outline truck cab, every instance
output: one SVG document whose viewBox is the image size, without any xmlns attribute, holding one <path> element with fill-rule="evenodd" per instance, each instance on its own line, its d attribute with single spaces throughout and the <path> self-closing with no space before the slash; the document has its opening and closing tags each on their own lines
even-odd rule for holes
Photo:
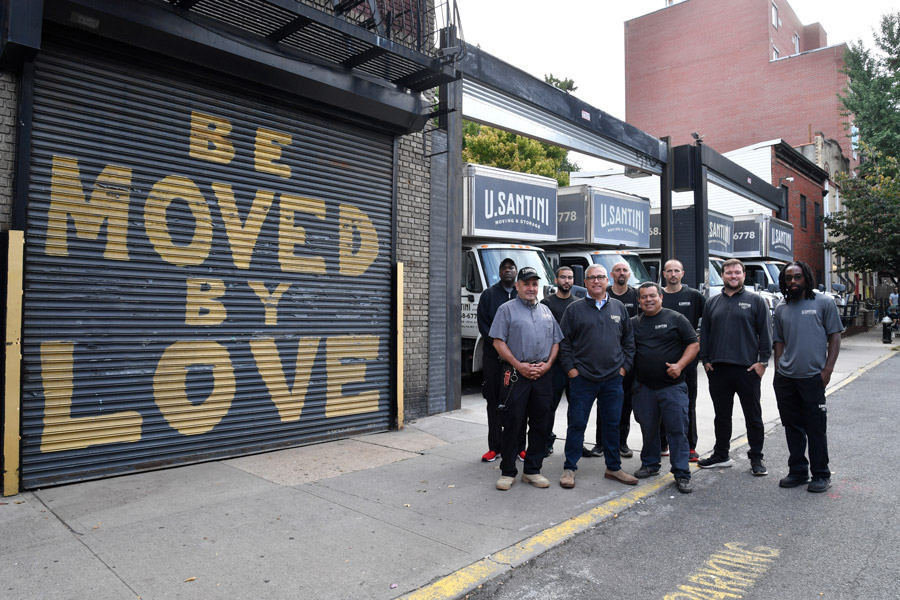
<svg viewBox="0 0 900 600">
<path fill-rule="evenodd" d="M 609 250 L 582 250 L 567 248 L 560 248 L 547 252 L 553 266 L 579 266 L 583 268 L 576 271 L 575 285 L 584 286 L 583 273 L 590 265 L 599 264 L 606 268 L 607 273 L 611 273 L 613 265 L 621 261 L 628 263 L 632 274 L 628 286 L 636 287 L 647 281 L 652 281 L 651 277 L 641 260 L 639 255 L 631 251 Z M 579 281 L 579 272 L 581 276 Z"/>
</svg>

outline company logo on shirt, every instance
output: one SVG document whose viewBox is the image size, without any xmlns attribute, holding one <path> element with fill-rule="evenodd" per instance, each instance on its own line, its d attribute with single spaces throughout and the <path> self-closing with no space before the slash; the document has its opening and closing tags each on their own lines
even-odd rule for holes
<svg viewBox="0 0 900 600">
<path fill-rule="evenodd" d="M 749 303 L 743 302 L 739 302 L 738 305 L 741 309 L 747 310 L 747 309 L 751 308 L 752 305 Z"/>
<path fill-rule="evenodd" d="M 691 306 L 691 302 L 689 301 L 683 301 L 678 303 L 678 306 Z"/>
<path fill-rule="evenodd" d="M 810 314 L 815 315 L 816 313 L 816 309 L 804 309 L 806 310 L 802 310 L 802 314 L 805 315 Z"/>
<path fill-rule="evenodd" d="M 666 324 L 659 324 L 655 326 L 655 329 L 667 329 L 668 325 Z"/>
<path fill-rule="evenodd" d="M 619 324 L 621 319 L 620 315 L 610 315 L 610 319 L 615 322 Z"/>
</svg>

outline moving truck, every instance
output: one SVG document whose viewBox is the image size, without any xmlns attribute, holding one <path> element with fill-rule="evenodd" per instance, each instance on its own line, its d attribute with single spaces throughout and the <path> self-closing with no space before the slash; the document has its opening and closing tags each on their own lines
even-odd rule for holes
<svg viewBox="0 0 900 600">
<path fill-rule="evenodd" d="M 577 185 L 558 189 L 558 230 L 556 243 L 546 243 L 547 250 L 553 264 L 580 267 L 576 272 L 576 284 L 583 285 L 583 280 L 578 279 L 591 264 L 602 264 L 609 272 L 615 263 L 624 260 L 630 265 L 632 276 L 629 285 L 636 286 L 651 279 L 639 256 L 632 250 L 649 247 L 650 203 L 647 198 L 589 185 Z"/>
<path fill-rule="evenodd" d="M 535 175 L 515 172 L 480 165 L 468 164 L 464 170 L 463 192 L 462 269 L 461 293 L 462 373 L 481 371 L 483 340 L 477 327 L 477 306 L 482 292 L 499 281 L 499 266 L 504 258 L 512 258 L 519 269 L 526 266 L 534 267 L 541 275 L 542 298 L 553 291 L 554 275 L 546 254 L 541 247 L 531 244 L 557 241 L 557 182 L 553 179 Z"/>
</svg>

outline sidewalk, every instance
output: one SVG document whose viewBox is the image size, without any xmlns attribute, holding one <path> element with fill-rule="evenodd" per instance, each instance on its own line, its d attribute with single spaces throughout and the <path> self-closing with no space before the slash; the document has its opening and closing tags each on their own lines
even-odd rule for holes
<svg viewBox="0 0 900 600">
<path fill-rule="evenodd" d="M 486 421 L 483 398 L 473 395 L 464 397 L 461 410 L 413 421 L 404 430 L 366 435 L 306 447 L 41 490 L 0 499 L 0 589 L 5 599 L 170 599 L 394 598 L 405 594 L 417 598 L 455 598 L 483 581 L 640 501 L 643 496 L 660 491 L 671 493 L 670 477 L 656 478 L 633 488 L 603 479 L 603 458 L 581 459 L 576 489 L 564 490 L 558 486 L 566 421 L 564 401 L 556 419 L 557 451 L 544 462 L 543 472 L 554 484 L 544 491 L 518 482 L 508 493 L 494 490 L 500 463 L 483 464 L 478 459 L 486 449 Z M 837 386 L 891 351 L 878 330 L 845 339 L 830 388 Z M 710 451 L 713 443 L 712 410 L 701 369 L 698 417 L 701 455 Z M 772 428 L 778 417 L 769 372 L 763 383 L 763 416 Z M 743 450 L 732 453 L 738 470 L 750 469 Z M 785 466 L 769 464 L 771 484 L 775 485 Z M 743 436 L 742 412 L 736 407 L 734 436 Z M 640 429 L 633 423 L 629 444 L 640 449 Z M 639 467 L 638 452 L 622 466 L 631 473 Z M 674 499 L 702 504 L 700 493 Z"/>
</svg>

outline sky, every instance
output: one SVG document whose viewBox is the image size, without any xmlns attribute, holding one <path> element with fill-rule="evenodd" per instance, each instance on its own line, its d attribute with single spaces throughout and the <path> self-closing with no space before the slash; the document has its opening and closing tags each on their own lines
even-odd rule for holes
<svg viewBox="0 0 900 600">
<path fill-rule="evenodd" d="M 574 80 L 577 87 L 574 96 L 624 121 L 625 115 L 624 69 L 624 22 L 663 8 L 666 0 L 479 0 L 456 0 L 464 39 L 469 44 L 479 46 L 485 51 L 541 79 L 547 74 Z M 829 45 L 862 40 L 866 47 L 873 48 L 872 33 L 884 13 L 898 9 L 897 0 L 789 0 L 789 4 L 803 24 L 822 23 Z M 584 170 L 606 169 L 610 164 L 592 157 L 571 152 L 571 158 Z"/>
</svg>

